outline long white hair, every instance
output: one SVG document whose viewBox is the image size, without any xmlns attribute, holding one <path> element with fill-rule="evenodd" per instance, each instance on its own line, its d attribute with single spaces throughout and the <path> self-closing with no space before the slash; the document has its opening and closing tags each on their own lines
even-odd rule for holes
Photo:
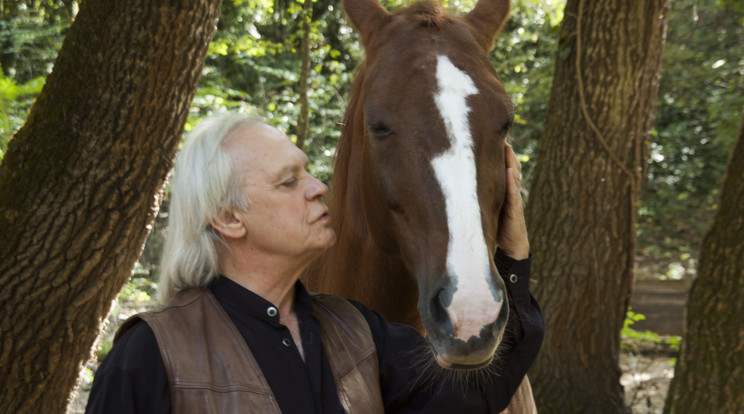
<svg viewBox="0 0 744 414">
<path fill-rule="evenodd" d="M 167 303 L 177 291 L 208 285 L 219 274 L 218 263 L 218 244 L 223 243 L 221 236 L 209 223 L 223 211 L 246 211 L 250 202 L 240 189 L 239 184 L 233 174 L 232 160 L 224 147 L 224 141 L 234 132 L 262 122 L 258 119 L 245 114 L 229 113 L 213 116 L 201 121 L 189 134 L 176 159 L 171 184 L 171 197 L 167 233 L 162 256 L 159 289 L 160 303 Z"/>
</svg>

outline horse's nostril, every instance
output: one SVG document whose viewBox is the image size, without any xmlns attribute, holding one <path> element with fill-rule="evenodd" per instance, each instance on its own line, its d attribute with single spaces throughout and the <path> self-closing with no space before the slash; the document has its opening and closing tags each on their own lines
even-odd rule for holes
<svg viewBox="0 0 744 414">
<path fill-rule="evenodd" d="M 444 289 L 442 289 L 438 292 L 437 296 L 440 306 L 444 309 L 448 307 L 451 303 L 452 297 L 453 296 Z"/>
<path fill-rule="evenodd" d="M 430 315 L 433 321 L 434 321 L 438 324 L 441 324 L 449 322 L 449 317 L 446 311 L 446 308 L 451 300 L 451 296 L 449 299 L 445 289 L 441 289 L 431 297 L 430 306 Z"/>
</svg>

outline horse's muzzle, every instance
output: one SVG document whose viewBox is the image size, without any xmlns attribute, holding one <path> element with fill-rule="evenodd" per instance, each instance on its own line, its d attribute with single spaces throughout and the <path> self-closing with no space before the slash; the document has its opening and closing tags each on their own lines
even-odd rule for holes
<svg viewBox="0 0 744 414">
<path fill-rule="evenodd" d="M 469 370 L 481 368 L 489 364 L 503 336 L 508 318 L 508 306 L 503 283 L 497 273 L 491 280 L 489 292 L 477 292 L 469 301 L 468 297 L 460 298 L 459 303 L 454 303 L 453 298 L 457 291 L 449 282 L 443 287 L 427 292 L 423 292 L 419 300 L 419 309 L 429 340 L 435 350 L 437 362 L 444 368 Z"/>
</svg>

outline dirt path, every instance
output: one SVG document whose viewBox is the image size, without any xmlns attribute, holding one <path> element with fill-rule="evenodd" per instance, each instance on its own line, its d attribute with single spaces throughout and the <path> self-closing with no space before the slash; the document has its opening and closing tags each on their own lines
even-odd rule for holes
<svg viewBox="0 0 744 414">
<path fill-rule="evenodd" d="M 634 414 L 661 414 L 670 382 L 674 372 L 674 359 L 666 355 L 638 355 L 625 352 L 620 357 L 620 364 L 622 371 L 621 382 L 625 388 L 626 402 Z"/>
</svg>

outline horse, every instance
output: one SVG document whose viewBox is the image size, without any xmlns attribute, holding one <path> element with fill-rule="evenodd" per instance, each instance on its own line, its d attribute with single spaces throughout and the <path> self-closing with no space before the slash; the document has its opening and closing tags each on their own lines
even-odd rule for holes
<svg viewBox="0 0 744 414">
<path fill-rule="evenodd" d="M 500 211 L 504 201 L 506 188 L 504 142 L 513 120 L 513 106 L 487 56 L 510 11 L 510 0 L 480 0 L 471 12 L 462 17 L 449 16 L 438 6 L 424 1 L 389 14 L 376 0 L 342 0 L 347 17 L 359 35 L 366 57 L 356 70 L 335 157 L 331 187 L 328 202 L 338 242 L 311 265 L 302 278 L 310 290 L 355 299 L 380 312 L 389 320 L 409 324 L 428 336 L 437 362 L 446 369 L 476 370 L 489 365 L 504 334 L 508 315 L 506 289 L 493 261 Z M 525 379 L 509 407 L 509 411 L 535 412 L 529 381 Z"/>
<path fill-rule="evenodd" d="M 464 18 L 445 15 L 439 6 L 425 2 L 390 13 L 375 0 L 342 0 L 342 5 L 365 50 L 366 58 L 357 68 L 335 157 L 329 205 L 338 242 L 311 265 L 302 278 L 310 290 L 355 299 L 382 313 L 387 319 L 412 325 L 427 335 L 439 364 L 448 369 L 473 370 L 489 365 L 506 327 L 508 308 L 504 284 L 493 261 L 499 214 L 505 198 L 504 140 L 513 121 L 513 106 L 487 57 L 495 37 L 509 15 L 509 0 L 481 0 Z"/>
</svg>

